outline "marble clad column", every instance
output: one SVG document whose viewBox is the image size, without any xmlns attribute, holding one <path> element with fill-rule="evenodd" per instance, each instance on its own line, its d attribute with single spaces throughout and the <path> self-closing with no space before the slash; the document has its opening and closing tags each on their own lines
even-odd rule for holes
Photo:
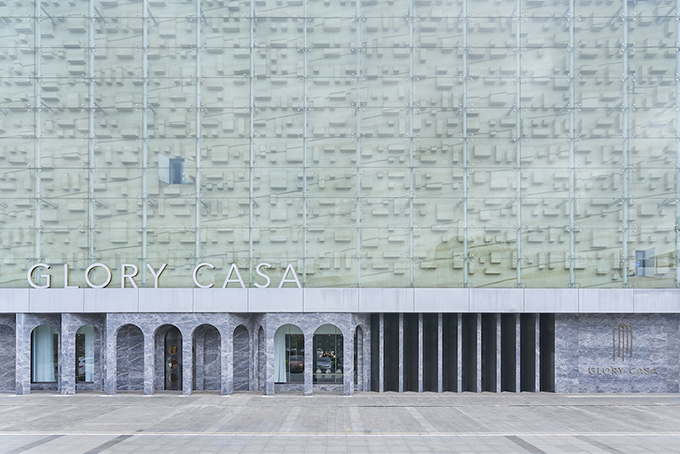
<svg viewBox="0 0 680 454">
<path fill-rule="evenodd" d="M 358 391 L 364 391 L 364 380 L 363 376 L 364 372 L 364 359 L 363 336 L 363 330 L 359 331 L 359 327 L 355 327 L 354 331 L 356 334 L 356 342 L 355 347 L 357 354 L 356 364 L 357 372 L 357 380 L 356 387 Z"/>
<path fill-rule="evenodd" d="M 194 368 L 195 372 L 195 387 L 197 391 L 204 390 L 205 377 L 204 376 L 204 358 L 205 336 L 205 330 L 201 328 L 194 331 L 194 354 L 195 364 Z"/>
<path fill-rule="evenodd" d="M 457 360 L 457 392 L 460 393 L 462 392 L 462 370 L 463 366 L 462 361 L 462 315 L 460 312 L 457 316 Z"/>
<path fill-rule="evenodd" d="M 534 318 L 535 328 L 535 346 L 534 350 L 535 358 L 535 387 L 534 392 L 538 393 L 541 389 L 540 378 L 540 314 L 535 314 L 535 320 Z"/>
<path fill-rule="evenodd" d="M 143 333 L 144 374 L 144 389 L 143 391 L 145 395 L 153 395 L 155 391 L 154 381 L 155 379 L 155 346 L 153 330 L 148 330 Z"/>
<path fill-rule="evenodd" d="M 370 328 L 371 330 L 370 318 L 368 323 L 364 326 L 368 328 L 363 331 L 364 334 L 363 339 L 363 353 L 364 361 L 362 370 L 363 374 L 363 391 L 371 391 L 371 340 L 372 338 Z"/>
<path fill-rule="evenodd" d="M 61 390 L 61 395 L 70 395 L 75 394 L 75 336 L 74 325 L 78 325 L 72 314 L 64 313 L 61 317 L 61 326 L 59 354 L 60 367 L 59 367 Z"/>
<path fill-rule="evenodd" d="M 398 391 L 403 394 L 404 390 L 404 326 L 403 313 L 399 313 L 398 340 L 399 344 L 398 351 L 399 362 L 398 367 Z"/>
<path fill-rule="evenodd" d="M 193 363 L 192 346 L 193 342 L 191 334 L 188 329 L 187 332 L 182 334 L 182 350 L 183 348 L 182 357 L 182 390 L 184 395 L 191 395 L 193 390 L 193 369 L 192 365 Z"/>
<path fill-rule="evenodd" d="M 26 326 L 26 314 L 17 312 L 16 317 L 16 378 L 16 395 L 25 395 L 30 394 L 30 350 L 30 331 Z"/>
<path fill-rule="evenodd" d="M 438 363 L 437 365 L 438 383 L 438 392 L 441 393 L 443 392 L 443 314 L 438 312 L 438 334 L 437 341 L 438 355 L 437 359 Z"/>
<path fill-rule="evenodd" d="M 106 341 L 105 345 L 106 353 L 105 382 L 105 392 L 109 395 L 114 395 L 117 391 L 116 351 L 117 345 L 117 329 L 120 327 L 110 319 L 112 315 L 106 314 Z"/>
<path fill-rule="evenodd" d="M 256 389 L 255 379 L 256 375 L 255 370 L 256 372 L 255 366 L 254 353 L 256 350 L 256 343 L 254 335 L 255 329 L 251 326 L 248 330 L 249 335 L 248 338 L 248 361 L 249 365 L 248 372 L 248 391 L 255 391 Z"/>
<path fill-rule="evenodd" d="M 351 329 L 346 331 L 350 334 L 349 335 L 343 334 L 344 338 L 343 347 L 343 394 L 346 396 L 350 396 L 354 394 L 354 366 L 353 368 L 354 360 L 354 337 Z"/>
<path fill-rule="evenodd" d="M 477 384 L 476 388 L 478 394 L 482 392 L 482 359 L 481 354 L 482 350 L 481 345 L 482 338 L 481 325 L 481 315 L 482 314 L 478 313 L 476 319 L 477 324 L 476 329 L 476 353 L 477 357 L 476 372 L 477 373 L 476 380 Z"/>
<path fill-rule="evenodd" d="M 423 382 L 423 335 L 424 337 L 423 328 L 423 314 L 419 312 L 418 317 L 418 392 L 422 393 L 424 389 Z"/>
<path fill-rule="evenodd" d="M 250 360 L 251 369 L 250 371 L 251 377 L 249 389 L 251 391 L 255 391 L 259 389 L 259 368 L 258 357 L 259 353 L 258 346 L 258 327 L 255 323 L 250 334 L 251 349 Z"/>
<path fill-rule="evenodd" d="M 516 392 L 521 392 L 521 335 L 521 331 L 520 314 L 515 314 L 516 331 L 515 348 L 516 351 L 515 356 L 515 382 Z"/>
<path fill-rule="evenodd" d="M 275 391 L 274 363 L 274 333 L 266 327 L 265 332 L 266 337 L 265 340 L 265 395 L 273 396 Z"/>
<path fill-rule="evenodd" d="M 315 353 L 313 350 L 313 331 L 304 332 L 304 396 L 311 396 L 313 393 L 313 384 L 314 362 L 314 357 Z"/>
<path fill-rule="evenodd" d="M 384 318 L 384 314 L 380 312 L 379 319 L 379 359 L 378 363 L 379 371 L 378 370 L 379 378 L 379 392 L 384 392 L 384 352 L 385 344 L 384 340 L 385 335 Z"/>
<path fill-rule="evenodd" d="M 501 314 L 495 314 L 496 330 L 496 343 L 495 347 L 496 359 L 496 392 L 500 393 L 502 389 L 501 384 Z"/>
<path fill-rule="evenodd" d="M 234 334 L 235 328 L 233 324 L 228 327 L 226 335 L 226 343 L 224 346 L 225 355 L 224 356 L 224 365 L 226 369 L 227 385 L 227 395 L 232 395 L 234 391 L 234 366 L 233 368 L 234 360 L 233 362 L 234 354 Z"/>
<path fill-rule="evenodd" d="M 229 395 L 233 394 L 233 332 L 230 333 L 229 327 L 219 326 L 220 338 L 220 390 L 222 395 Z"/>
</svg>

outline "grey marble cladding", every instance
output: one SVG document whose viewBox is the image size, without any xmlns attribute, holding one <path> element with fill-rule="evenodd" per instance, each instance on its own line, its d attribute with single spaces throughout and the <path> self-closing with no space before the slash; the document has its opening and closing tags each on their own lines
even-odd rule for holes
<svg viewBox="0 0 680 454">
<path fill-rule="evenodd" d="M 680 316 L 676 314 L 594 314 L 590 315 L 558 314 L 555 317 L 555 384 L 557 392 L 570 393 L 612 392 L 617 393 L 640 392 L 652 392 L 675 393 L 679 392 L 680 374 Z M 633 332 L 632 356 L 623 358 L 614 355 L 614 346 L 619 336 L 614 336 L 613 329 L 616 324 L 630 324 Z"/>
<path fill-rule="evenodd" d="M 234 391 L 249 391 L 249 383 L 250 357 L 249 350 L 250 342 L 248 330 L 244 326 L 239 325 L 234 332 L 233 344 L 234 346 L 234 357 L 233 361 L 234 365 Z"/>
</svg>

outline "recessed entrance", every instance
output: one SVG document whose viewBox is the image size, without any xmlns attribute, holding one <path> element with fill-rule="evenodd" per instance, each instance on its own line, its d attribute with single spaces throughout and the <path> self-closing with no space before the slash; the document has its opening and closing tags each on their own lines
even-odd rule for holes
<svg viewBox="0 0 680 454">
<path fill-rule="evenodd" d="M 165 336 L 164 348 L 165 354 L 165 390 L 178 390 L 182 389 L 182 336 L 178 328 L 173 326 L 169 328 Z"/>
</svg>

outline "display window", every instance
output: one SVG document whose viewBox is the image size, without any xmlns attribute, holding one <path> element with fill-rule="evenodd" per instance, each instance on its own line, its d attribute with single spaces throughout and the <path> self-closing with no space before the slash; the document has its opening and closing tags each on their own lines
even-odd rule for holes
<svg viewBox="0 0 680 454">
<path fill-rule="evenodd" d="M 304 383 L 304 369 L 305 365 L 304 356 L 304 336 L 301 329 L 296 326 L 291 324 L 281 326 L 276 332 L 274 340 L 274 375 L 276 383 Z"/>
<path fill-rule="evenodd" d="M 94 382 L 94 327 L 91 325 L 85 325 L 78 329 L 76 333 L 76 345 L 75 343 L 76 354 L 75 358 L 76 364 L 76 382 Z"/>
<path fill-rule="evenodd" d="M 50 325 L 40 325 L 33 330 L 31 337 L 31 381 L 34 383 L 53 383 L 57 381 L 58 373 L 58 335 L 56 330 Z"/>
<path fill-rule="evenodd" d="M 328 324 L 320 327 L 315 331 L 313 339 L 314 357 L 314 383 L 342 383 L 344 366 L 343 361 L 343 336 L 340 330 L 334 325 Z"/>
</svg>

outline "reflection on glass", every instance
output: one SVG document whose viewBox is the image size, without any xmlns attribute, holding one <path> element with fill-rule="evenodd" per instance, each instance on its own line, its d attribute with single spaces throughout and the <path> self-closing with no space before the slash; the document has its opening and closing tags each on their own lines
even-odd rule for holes
<svg viewBox="0 0 680 454">
<path fill-rule="evenodd" d="M 56 382 L 58 373 L 58 337 L 57 332 L 52 326 L 46 325 L 40 325 L 33 330 L 31 339 L 32 359 L 32 382 L 39 383 Z"/>
<path fill-rule="evenodd" d="M 94 382 L 94 327 L 91 325 L 85 325 L 77 330 L 76 335 L 76 382 Z"/>
<path fill-rule="evenodd" d="M 343 337 L 341 331 L 333 325 L 328 324 L 320 327 L 315 331 L 313 340 L 314 354 L 314 383 L 342 383 L 344 366 L 343 361 Z"/>
<path fill-rule="evenodd" d="M 288 324 L 282 326 L 276 331 L 274 341 L 274 377 L 276 383 L 304 383 L 304 336 L 301 330 L 295 325 Z"/>
</svg>

